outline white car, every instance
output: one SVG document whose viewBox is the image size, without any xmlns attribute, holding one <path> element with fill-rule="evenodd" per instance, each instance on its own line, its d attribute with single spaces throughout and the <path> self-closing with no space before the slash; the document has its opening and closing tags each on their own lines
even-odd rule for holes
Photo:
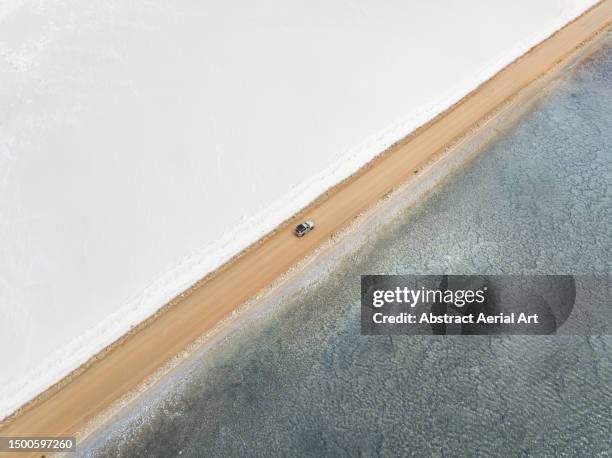
<svg viewBox="0 0 612 458">
<path fill-rule="evenodd" d="M 315 225 L 314 222 L 309 220 L 304 222 L 297 225 L 294 231 L 295 235 L 298 237 L 302 237 L 313 229 L 314 229 Z"/>
</svg>

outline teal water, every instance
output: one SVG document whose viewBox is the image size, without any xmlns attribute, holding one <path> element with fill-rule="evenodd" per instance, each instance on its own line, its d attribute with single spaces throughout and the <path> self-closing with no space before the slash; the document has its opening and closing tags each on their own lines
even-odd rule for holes
<svg viewBox="0 0 612 458">
<path fill-rule="evenodd" d="M 575 322 L 583 335 L 532 337 L 366 337 L 360 335 L 359 275 L 424 273 L 491 274 L 553 273 L 611 275 L 612 265 L 612 47 L 607 47 L 577 68 L 516 127 L 443 184 L 423 202 L 406 210 L 349 257 L 325 280 L 295 296 L 276 313 L 236 332 L 219 348 L 209 352 L 179 376 L 139 402 L 91 440 L 80 454 L 95 456 L 393 456 L 610 456 L 612 452 L 612 337 L 602 334 L 597 323 Z M 610 286 L 604 281 L 602 298 L 610 297 Z"/>
</svg>

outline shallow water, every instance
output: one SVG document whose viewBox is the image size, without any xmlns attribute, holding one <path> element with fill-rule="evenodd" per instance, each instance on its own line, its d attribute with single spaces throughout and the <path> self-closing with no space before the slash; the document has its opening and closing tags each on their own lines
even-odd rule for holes
<svg viewBox="0 0 612 458">
<path fill-rule="evenodd" d="M 233 334 L 220 348 L 208 353 L 177 380 L 163 388 L 155 400 L 143 400 L 97 436 L 82 453 L 98 456 L 140 456 L 331 455 L 389 455 L 404 454 L 444 456 L 571 455 L 609 455 L 612 426 L 612 338 L 578 319 L 573 327 L 593 336 L 505 337 L 366 337 L 360 335 L 359 306 L 360 274 L 456 273 L 557 273 L 610 275 L 612 263 L 612 47 L 607 47 L 576 70 L 517 126 L 439 188 L 422 203 L 407 210 L 353 253 L 324 281 L 294 297 L 277 312 Z"/>
</svg>

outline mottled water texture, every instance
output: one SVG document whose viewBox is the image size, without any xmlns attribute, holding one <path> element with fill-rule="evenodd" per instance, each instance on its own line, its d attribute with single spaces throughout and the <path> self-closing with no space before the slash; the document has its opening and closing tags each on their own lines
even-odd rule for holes
<svg viewBox="0 0 612 458">
<path fill-rule="evenodd" d="M 592 336 L 502 337 L 367 337 L 359 335 L 359 275 L 425 273 L 490 274 L 553 273 L 610 275 L 612 268 L 612 50 L 609 46 L 576 69 L 517 126 L 439 188 L 423 203 L 408 209 L 343 262 L 328 278 L 281 306 L 277 312 L 233 334 L 221 347 L 204 355 L 186 374 L 164 387 L 154 400 L 143 400 L 97 436 L 86 453 L 98 456 L 279 456 L 392 455 L 441 456 L 600 456 L 612 454 L 612 338 L 591 329 Z"/>
</svg>

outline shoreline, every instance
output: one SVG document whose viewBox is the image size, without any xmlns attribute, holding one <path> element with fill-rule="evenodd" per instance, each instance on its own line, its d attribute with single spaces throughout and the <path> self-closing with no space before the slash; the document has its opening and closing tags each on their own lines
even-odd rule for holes
<svg viewBox="0 0 612 458">
<path fill-rule="evenodd" d="M 175 385 L 211 352 L 215 351 L 243 327 L 247 323 L 256 323 L 260 320 L 270 319 L 276 314 L 285 311 L 285 301 L 304 289 L 314 287 L 333 271 L 353 252 L 360 249 L 369 241 L 371 236 L 386 228 L 391 221 L 412 206 L 417 205 L 440 185 L 477 157 L 491 144 L 513 129 L 553 90 L 566 80 L 561 71 L 570 69 L 588 60 L 610 41 L 612 34 L 603 32 L 559 65 L 518 94 L 492 115 L 424 167 L 423 172 L 401 185 L 375 204 L 291 269 L 255 297 L 238 307 L 231 317 L 221 322 L 207 334 L 202 336 L 180 355 L 168 363 L 133 392 L 126 395 L 93 421 L 78 438 L 86 448 L 105 439 L 96 436 L 116 424 L 121 430 L 123 421 L 130 422 L 130 418 L 157 404 L 169 387 Z"/>
<path fill-rule="evenodd" d="M 218 189 L 233 200 L 232 206 L 240 202 L 247 204 L 248 210 L 236 221 L 236 213 L 223 211 L 224 199 L 206 199 L 203 206 L 189 202 L 175 194 L 175 186 L 167 192 L 175 198 L 180 208 L 177 218 L 165 219 L 160 215 L 175 213 L 166 198 L 166 193 L 154 185 L 149 174 L 142 169 L 136 169 L 136 181 L 128 185 L 123 192 L 139 192 L 131 187 L 137 182 L 153 187 L 145 204 L 150 206 L 149 211 L 136 207 L 133 212 L 128 208 L 123 207 L 121 193 L 112 192 L 107 198 L 115 202 L 110 207 L 114 220 L 139 218 L 143 224 L 150 225 L 150 230 L 133 245 L 135 259 L 130 260 L 126 250 L 117 251 L 116 261 L 120 261 L 121 269 L 116 270 L 108 265 L 114 262 L 100 251 L 101 245 L 90 239 L 93 243 L 90 246 L 96 260 L 99 255 L 100 267 L 106 270 L 104 277 L 114 286 L 105 288 L 93 265 L 87 263 L 84 270 L 76 276 L 93 281 L 92 286 L 98 293 L 94 297 L 106 298 L 94 308 L 101 314 L 99 320 L 90 320 L 88 312 L 82 317 L 89 325 L 81 328 L 71 324 L 68 329 L 62 330 L 56 335 L 63 342 L 41 350 L 42 339 L 33 339 L 32 344 L 41 352 L 38 362 L 28 361 L 22 371 L 20 369 L 9 375 L 0 395 L 0 418 L 4 418 L 89 361 L 90 358 L 114 343 L 184 291 L 228 261 L 236 254 L 254 243 L 308 205 L 321 194 L 344 180 L 394 143 L 400 140 L 472 91 L 503 68 L 595 4 L 598 0 L 568 0 L 558 11 L 553 7 L 545 18 L 542 11 L 535 12 L 540 19 L 531 18 L 525 24 L 516 24 L 524 33 L 511 32 L 509 27 L 498 37 L 495 33 L 485 42 L 480 39 L 468 41 L 460 48 L 465 52 L 472 49 L 479 52 L 484 49 L 491 58 L 483 59 L 467 55 L 455 64 L 442 57 L 447 55 L 441 46 L 449 30 L 446 26 L 431 37 L 434 40 L 423 46 L 412 47 L 412 38 L 404 43 L 393 39 L 389 46 L 396 50 L 392 54 L 398 56 L 403 54 L 408 47 L 414 49 L 417 60 L 394 58 L 387 72 L 380 72 L 380 68 L 388 68 L 376 63 L 380 53 L 352 52 L 352 65 L 372 59 L 372 64 L 364 69 L 363 77 L 379 83 L 372 84 L 373 91 L 362 92 L 369 105 L 378 113 L 372 113 L 377 120 L 358 129 L 356 124 L 370 117 L 369 108 L 346 112 L 346 115 L 331 115 L 327 110 L 321 114 L 328 122 L 322 124 L 337 125 L 338 129 L 318 128 L 318 116 L 307 120 L 303 127 L 318 134 L 308 135 L 299 142 L 301 151 L 299 163 L 317 163 L 316 171 L 304 174 L 301 167 L 284 166 L 288 177 L 277 176 L 257 187 L 254 195 L 245 190 L 251 185 L 244 169 L 230 169 L 231 153 L 227 161 L 225 155 L 192 155 L 194 168 L 182 173 L 198 175 L 197 169 L 213 171 L 212 162 L 215 162 L 214 174 L 241 177 L 231 189 L 226 189 L 231 181 L 221 180 Z M 73 192 L 74 199 L 83 200 L 87 216 L 83 223 L 95 232 L 92 235 L 97 240 L 105 240 L 105 232 L 110 235 L 109 220 L 101 220 L 102 226 L 90 222 L 95 221 L 95 208 L 87 205 L 89 188 L 84 188 L 85 194 Z M 279 160 L 287 160 L 285 151 L 293 151 L 292 144 L 280 149 L 276 141 L 270 143 L 269 151 L 265 150 L 253 171 L 258 178 L 266 175 L 278 162 L 274 161 L 266 168 L 260 168 L 276 155 Z M 70 294 L 71 286 L 61 280 L 54 282 L 60 287 L 59 294 L 69 294 L 63 301 L 58 297 L 52 303 L 59 310 L 80 310 L 81 305 L 77 298 L 87 293 L 81 289 L 81 283 L 74 284 L 80 293 Z M 475 8 L 463 21 L 452 21 L 449 26 L 459 30 L 483 14 L 483 17 L 498 18 L 499 9 L 484 5 L 483 8 Z M 162 252 L 146 249 L 143 245 L 156 246 L 158 240 L 164 239 L 164 247 L 174 253 L 168 261 L 160 264 L 150 264 L 145 259 L 161 261 Z M 227 224 L 227 229 L 210 238 L 206 216 L 220 211 L 225 215 L 215 220 L 215 226 Z M 312 98 L 296 100 L 290 109 L 297 114 L 305 108 L 310 112 L 317 104 Z M 282 191 L 278 190 L 263 200 L 253 198 L 260 193 L 266 193 L 289 177 L 299 175 L 302 178 L 290 179 L 290 185 Z M 138 155 L 127 154 L 119 176 L 121 182 Z M 8 26 L 14 21 L 19 22 L 22 14 L 28 17 L 28 7 L 20 7 L 6 19 Z M 347 89 L 356 90 L 363 75 L 358 74 L 354 81 L 350 74 L 343 74 Z M 87 167 L 77 175 L 82 177 L 91 172 L 91 179 L 95 181 L 103 169 L 102 164 L 92 169 Z M 209 142 L 203 137 L 188 139 L 190 151 L 195 152 L 202 141 L 202 147 Z M 57 244 L 73 245 L 85 233 L 81 231 L 76 238 L 58 236 Z M 196 192 L 204 191 L 209 185 L 197 179 L 186 186 Z M 153 145 L 151 166 L 164 160 L 164 153 Z M 282 116 L 277 120 L 278 111 L 270 113 L 269 121 L 262 121 L 266 125 L 289 122 Z M 134 275 L 139 269 L 142 281 L 132 285 L 121 273 Z M 182 182 L 178 169 L 166 168 L 163 174 Z M 412 37 L 412 27 L 388 32 L 398 36 Z M 61 203 L 52 217 L 58 217 L 61 212 L 67 212 L 64 220 L 70 219 L 69 209 Z M 40 323 L 36 325 L 41 337 L 53 331 Z M 350 99 L 329 108 L 343 111 L 350 105 Z M 530 14 L 525 5 L 505 6 L 510 14 L 516 8 L 523 9 L 524 14 Z M 154 96 L 156 90 L 147 85 L 147 76 L 142 82 L 144 90 Z M 325 85 L 313 94 L 315 98 L 332 88 Z M 414 71 L 415 65 L 423 59 L 425 72 Z M 131 138 L 141 145 L 147 144 L 149 137 Z M 36 316 L 37 305 L 34 302 L 25 305 Z M 423 81 L 425 74 L 437 75 L 434 82 Z M 396 71 L 407 72 L 406 78 L 397 81 Z M 395 115 L 386 119 L 379 117 L 388 109 Z M 389 8 L 405 9 L 399 5 L 375 9 L 381 13 Z M 131 225 L 125 233 L 128 238 L 136 236 Z M 20 65 L 15 61 L 15 53 L 10 53 L 11 67 Z M 396 81 L 392 87 L 379 82 L 389 79 Z M 246 143 L 244 151 L 250 149 L 249 141 L 243 138 L 237 142 Z M 340 138 L 349 135 L 343 143 L 330 147 Z M 121 92 L 119 87 L 116 95 L 122 94 L 128 102 L 130 94 Z M 45 275 L 39 278 L 45 285 L 51 278 Z M 430 6 L 418 5 L 431 15 Z M 458 74 L 448 73 L 447 68 L 456 68 Z M 425 98 L 416 87 L 428 92 Z M 159 198 L 162 206 L 158 208 L 154 202 Z M 59 326 L 58 318 L 52 319 L 54 326 Z M 431 56 L 439 54 L 440 58 L 430 61 Z M 65 69 L 72 74 L 72 63 Z M 348 93 L 335 91 L 342 98 Z M 103 155 L 95 154 L 94 163 Z M 383 36 L 386 32 L 380 30 L 375 34 Z M 242 95 L 245 101 L 249 99 L 249 93 Z M 520 16 L 514 16 L 514 21 L 522 21 Z M 358 61 L 353 61 L 357 54 L 362 57 Z M 307 62 L 299 59 L 298 67 Z M 190 195 L 186 188 L 181 196 Z M 490 45 L 500 39 L 499 46 Z M 54 185 L 50 191 L 60 192 Z M 177 234 L 186 233 L 187 240 Z M 36 252 L 29 252 L 29 257 L 36 256 Z M 360 26 L 353 29 L 358 35 Z M 321 46 L 321 43 L 313 42 L 313 46 Z M 83 255 L 80 262 L 88 262 Z M 73 65 L 80 66 L 78 58 Z M 549 4 L 556 0 L 543 0 Z M 178 219 L 184 223 L 177 227 Z M 164 232 L 172 236 L 165 239 Z M 508 32 L 513 38 L 508 42 Z M 51 10 L 42 14 L 47 17 Z M 344 65 L 337 69 L 343 72 Z M 100 153 L 97 146 L 91 147 Z M 432 28 L 438 30 L 439 23 Z M 371 95 L 379 95 L 373 100 Z M 180 114 L 172 118 L 180 119 Z M 144 117 L 136 123 L 144 122 Z M 27 226 L 21 229 L 26 233 Z M 10 361 L 14 356 L 7 355 Z M 302 14 L 308 14 L 308 8 Z M 439 89 L 430 91 L 435 86 Z"/>
<path fill-rule="evenodd" d="M 255 295 L 335 233 L 350 224 L 354 217 L 373 205 L 392 189 L 403 183 L 433 158 L 514 96 L 528 84 L 537 79 L 609 23 L 611 2 L 599 4 L 501 71 L 475 91 L 375 159 L 347 180 L 326 193 L 293 218 L 175 300 L 160 312 L 96 357 L 70 377 L 6 419 L 0 426 L 3 435 L 32 434 L 65 434 L 78 431 L 90 420 L 124 394 L 139 386 L 140 382 L 202 335 L 215 327 L 219 321 L 232 314 L 236 307 Z M 315 221 L 323 223 L 302 244 L 290 234 L 290 226 L 295 219 L 314 215 Z M 594 23 L 584 19 L 586 14 L 592 18 L 594 9 L 605 10 Z M 576 31 L 564 40 L 558 38 L 571 27 Z M 529 60 L 536 60 L 521 71 L 512 70 Z M 161 351 L 151 356 L 150 346 Z M 456 113 L 471 104 L 466 113 Z M 561 42 L 556 46 L 550 44 L 554 39 Z M 222 307 L 215 306 L 216 301 L 226 304 Z M 177 336 L 180 329 L 188 332 Z M 543 53 L 542 57 L 532 57 L 537 53 Z M 439 132 L 427 135 L 437 128 Z M 256 284 L 252 277 L 259 277 Z M 344 193 L 350 196 L 343 200 Z"/>
</svg>

